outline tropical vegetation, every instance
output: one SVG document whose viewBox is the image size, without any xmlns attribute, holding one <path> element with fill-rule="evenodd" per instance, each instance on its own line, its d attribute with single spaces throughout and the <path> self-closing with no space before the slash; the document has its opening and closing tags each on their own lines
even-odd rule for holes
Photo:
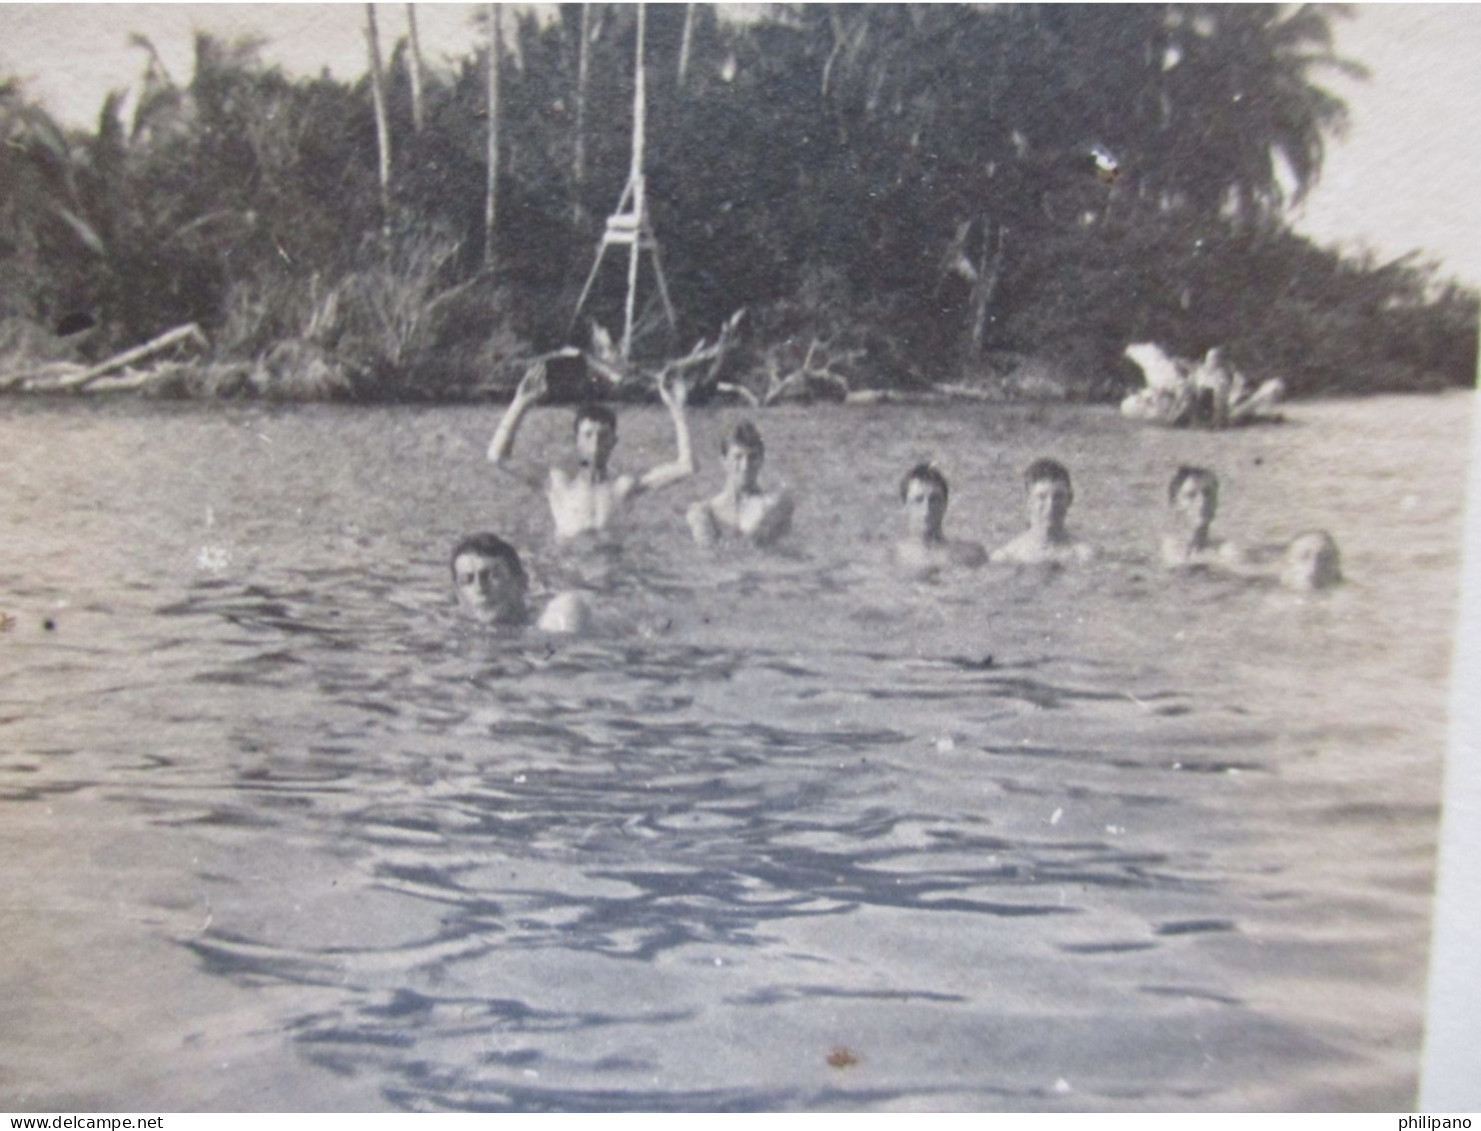
<svg viewBox="0 0 1481 1131">
<path fill-rule="evenodd" d="M 1189 358 L 1215 345 L 1251 377 L 1282 376 L 1294 393 L 1437 388 L 1475 380 L 1478 298 L 1414 256 L 1387 263 L 1319 248 L 1290 229 L 1287 212 L 1313 187 L 1347 110 L 1320 82 L 1356 68 L 1333 53 L 1332 6 L 1195 5 L 775 5 L 732 19 L 710 5 L 657 5 L 646 9 L 646 187 L 679 326 L 670 332 L 655 300 L 641 310 L 639 349 L 671 358 L 746 310 L 720 380 L 752 387 L 816 368 L 796 391 L 954 383 L 1008 391 L 1037 385 L 1073 398 L 1115 396 L 1135 375 L 1119 354 L 1127 343 L 1150 338 Z M 597 4 L 501 9 L 494 44 L 443 69 L 426 67 L 407 37 L 359 82 L 290 77 L 263 61 L 260 43 L 198 36 L 191 76 L 171 76 L 146 38 L 135 37 L 144 73 L 137 98 L 108 97 L 92 130 L 64 129 L 12 78 L 0 86 L 0 368 L 80 351 L 93 359 L 193 321 L 211 341 L 210 363 L 183 368 L 171 388 L 185 393 L 402 399 L 466 398 L 509 389 L 527 359 L 618 324 L 625 271 L 603 271 L 578 323 L 571 320 L 605 222 L 629 176 L 637 8 Z M 379 5 L 382 32 L 400 8 Z"/>
</svg>

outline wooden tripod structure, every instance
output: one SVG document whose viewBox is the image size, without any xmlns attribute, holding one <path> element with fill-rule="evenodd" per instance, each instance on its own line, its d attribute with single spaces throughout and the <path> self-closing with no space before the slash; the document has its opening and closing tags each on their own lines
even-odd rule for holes
<svg viewBox="0 0 1481 1131">
<path fill-rule="evenodd" d="M 644 168 L 646 116 L 645 49 L 646 5 L 639 3 L 637 10 L 636 56 L 632 154 L 629 178 L 614 213 L 608 217 L 592 266 L 577 302 L 568 331 L 573 328 L 590 293 L 609 247 L 628 247 L 627 283 L 620 355 L 624 361 L 630 360 L 641 256 L 646 251 L 650 256 L 659 293 L 670 327 L 677 330 L 677 321 L 662 268 L 658 243 L 648 214 Z"/>
</svg>

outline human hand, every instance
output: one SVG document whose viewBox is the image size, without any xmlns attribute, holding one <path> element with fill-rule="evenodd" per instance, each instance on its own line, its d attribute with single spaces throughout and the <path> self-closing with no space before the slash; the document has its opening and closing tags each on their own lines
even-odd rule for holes
<svg viewBox="0 0 1481 1131">
<path fill-rule="evenodd" d="M 521 379 L 515 393 L 515 400 L 528 404 L 536 403 L 548 393 L 548 386 L 545 360 L 539 360 L 529 367 Z"/>
</svg>

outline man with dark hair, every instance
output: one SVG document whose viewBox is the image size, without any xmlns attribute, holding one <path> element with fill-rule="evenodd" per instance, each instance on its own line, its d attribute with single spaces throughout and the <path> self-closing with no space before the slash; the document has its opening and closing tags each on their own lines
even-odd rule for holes
<svg viewBox="0 0 1481 1131">
<path fill-rule="evenodd" d="M 899 492 L 902 503 L 906 502 L 911 493 L 911 484 L 916 481 L 933 485 L 939 491 L 942 515 L 949 496 L 949 485 L 944 475 L 933 461 L 917 463 L 902 476 L 899 487 Z"/>
<path fill-rule="evenodd" d="M 582 403 L 577 409 L 573 421 L 573 435 L 579 434 L 583 421 L 591 421 L 611 431 L 615 437 L 617 426 L 617 420 L 615 412 L 608 406 L 593 402 Z"/>
<path fill-rule="evenodd" d="M 547 386 L 544 362 L 538 362 L 526 372 L 488 447 L 488 459 L 497 467 L 547 495 L 558 537 L 565 538 L 607 529 L 631 500 L 643 493 L 669 485 L 693 474 L 694 466 L 687 423 L 684 413 L 688 390 L 682 375 L 659 382 L 658 391 L 674 422 L 678 448 L 676 460 L 653 468 L 639 477 L 627 475 L 611 476 L 607 465 L 617 440 L 615 414 L 604 405 L 583 405 L 576 413 L 573 428 L 578 467 L 573 473 L 556 466 L 545 471 L 510 463 L 517 430 L 529 409 L 546 395 Z"/>
<path fill-rule="evenodd" d="M 686 516 L 696 543 L 709 547 L 728 535 L 741 537 L 757 545 L 765 545 L 782 536 L 790 527 L 794 503 L 786 491 L 768 493 L 759 486 L 759 476 L 764 460 L 764 444 L 758 429 L 749 421 L 741 421 L 721 441 L 722 462 L 725 473 L 725 486 L 710 501 L 693 503 Z"/>
<path fill-rule="evenodd" d="M 975 542 L 949 540 L 944 536 L 943 523 L 950 489 L 944 474 L 930 461 L 913 466 L 901 479 L 900 495 L 904 510 L 907 533 L 893 548 L 894 564 L 911 575 L 931 574 L 946 566 L 978 567 L 987 559 L 983 547 Z"/>
<path fill-rule="evenodd" d="M 1211 501 L 1209 506 L 1215 510 L 1219 484 L 1216 474 L 1209 469 L 1185 464 L 1177 468 L 1169 483 L 1168 490 L 1168 501 L 1170 505 L 1175 503 L 1184 484 L 1191 481 L 1201 484 Z M 1214 514 L 1210 513 L 1207 518 L 1211 521 Z"/>
<path fill-rule="evenodd" d="M 495 624 L 509 626 L 524 626 L 529 620 L 527 605 L 528 577 L 515 548 L 498 536 L 490 533 L 478 533 L 461 539 L 450 554 L 450 565 L 459 603 Z M 563 592 L 553 598 L 535 626 L 548 632 L 581 633 L 589 626 L 589 611 L 584 600 L 575 592 Z"/>
<path fill-rule="evenodd" d="M 1025 491 L 1029 530 L 992 552 L 992 562 L 1027 564 L 1085 562 L 1095 555 L 1092 548 L 1074 539 L 1065 527 L 1066 516 L 1074 497 L 1068 470 L 1055 459 L 1041 458 L 1032 462 L 1024 473 Z"/>
<path fill-rule="evenodd" d="M 1163 538 L 1161 549 L 1163 563 L 1172 568 L 1205 565 L 1221 565 L 1233 568 L 1243 564 L 1243 555 L 1235 545 L 1210 536 L 1211 525 L 1217 511 L 1219 482 L 1214 472 L 1202 467 L 1183 465 L 1176 470 L 1169 483 L 1168 503 L 1174 529 Z"/>
</svg>

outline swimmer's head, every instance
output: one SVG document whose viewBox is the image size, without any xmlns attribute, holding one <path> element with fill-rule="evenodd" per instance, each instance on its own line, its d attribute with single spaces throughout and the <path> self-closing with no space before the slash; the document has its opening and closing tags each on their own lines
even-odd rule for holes
<svg viewBox="0 0 1481 1131">
<path fill-rule="evenodd" d="M 926 461 L 913 466 L 902 478 L 899 489 L 902 502 L 907 499 L 911 484 L 917 481 L 934 485 L 939 492 L 944 503 L 949 495 L 949 488 L 946 478 L 933 461 Z"/>
<path fill-rule="evenodd" d="M 1290 588 L 1305 591 L 1327 588 L 1342 582 L 1339 551 L 1334 539 L 1326 531 L 1310 531 L 1297 536 L 1289 545 L 1285 554 L 1281 577 L 1282 583 Z"/>
<path fill-rule="evenodd" d="M 617 440 L 616 415 L 608 406 L 588 402 L 577 409 L 573 423 L 573 429 L 578 456 L 581 463 L 604 469 Z"/>
<path fill-rule="evenodd" d="M 1206 529 L 1213 519 L 1217 509 L 1219 483 L 1216 475 L 1208 469 L 1183 464 L 1175 472 L 1169 484 L 1168 493 L 1169 506 L 1193 525 Z"/>
<path fill-rule="evenodd" d="M 751 421 L 742 421 L 723 437 L 721 443 L 722 458 L 728 483 L 749 490 L 755 490 L 764 458 L 764 444 L 758 429 Z"/>
<path fill-rule="evenodd" d="M 482 612 L 500 623 L 519 623 L 526 617 L 525 600 L 528 579 L 517 553 L 509 543 L 490 532 L 467 536 L 455 546 L 450 559 L 453 578 L 460 605 Z"/>
<path fill-rule="evenodd" d="M 946 478 L 933 462 L 923 462 L 912 467 L 901 480 L 900 495 L 905 508 L 907 525 L 911 534 L 933 539 L 941 537 L 941 528 L 950 490 Z"/>
<path fill-rule="evenodd" d="M 1040 458 L 1031 463 L 1025 471 L 1024 480 L 1030 529 L 1054 536 L 1062 535 L 1064 522 L 1073 499 L 1073 494 L 1069 472 L 1060 462 L 1048 458 Z"/>
</svg>

